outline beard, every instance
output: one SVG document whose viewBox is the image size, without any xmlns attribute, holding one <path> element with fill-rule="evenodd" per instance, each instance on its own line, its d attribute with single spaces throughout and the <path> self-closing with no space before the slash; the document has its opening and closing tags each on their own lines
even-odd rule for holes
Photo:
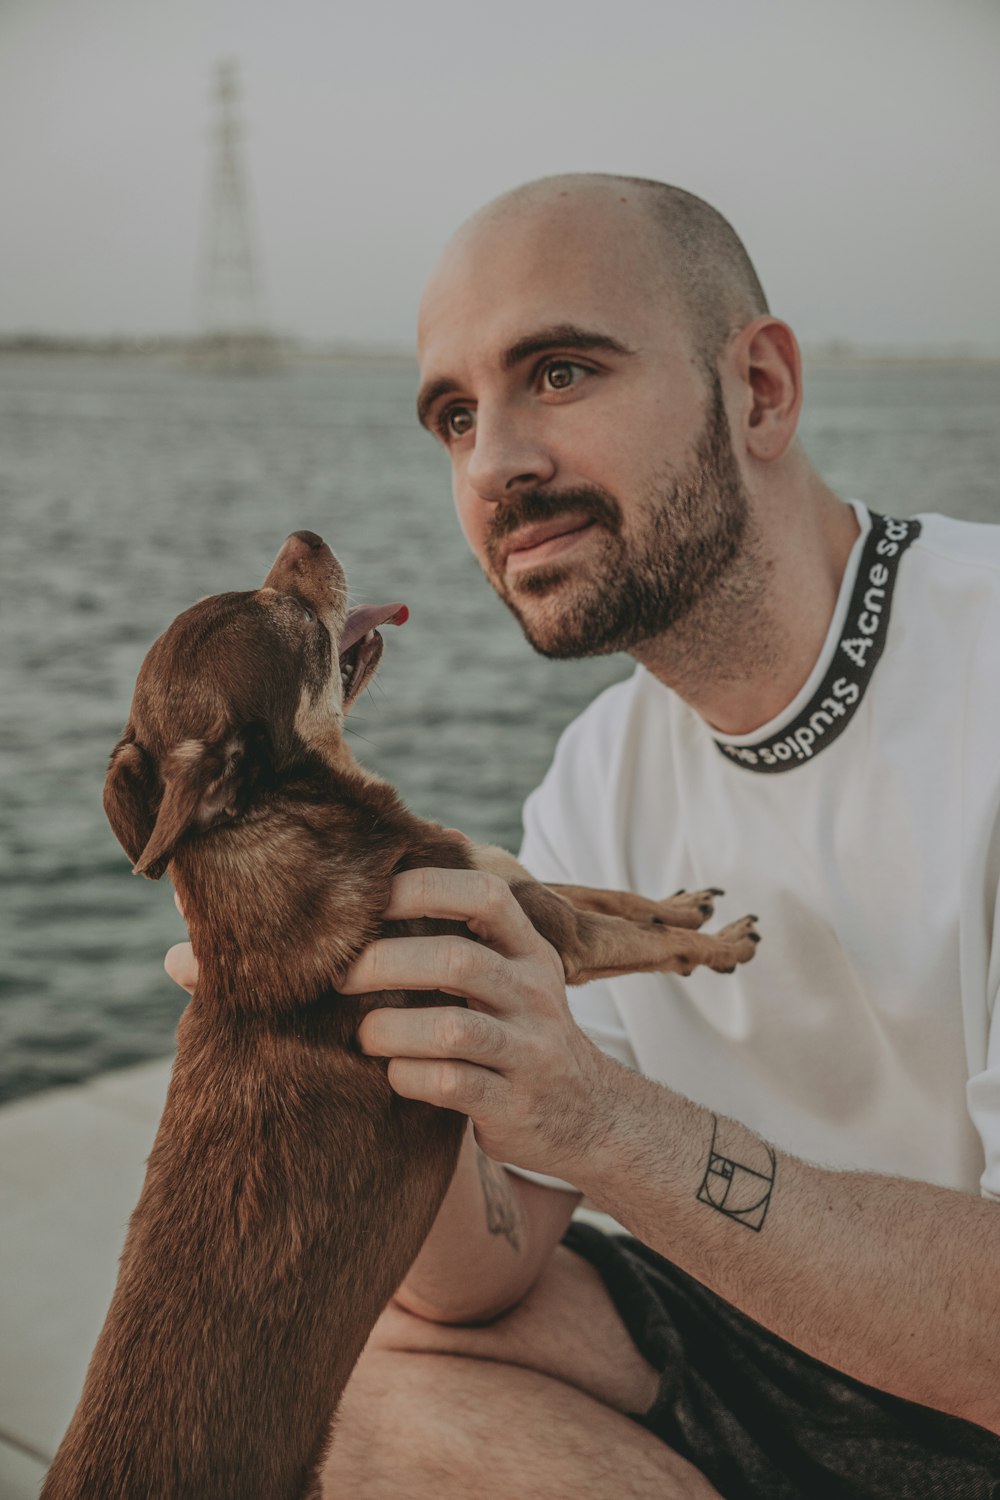
<svg viewBox="0 0 1000 1500">
<path fill-rule="evenodd" d="M 724 588 L 744 552 L 749 523 L 749 500 L 734 456 L 719 378 L 715 374 L 694 456 L 685 468 L 653 480 L 635 513 L 642 521 L 631 536 L 624 534 L 622 507 L 612 494 L 596 486 L 555 493 L 527 488 L 498 506 L 484 544 L 489 580 L 537 652 L 552 659 L 571 659 L 630 650 L 671 630 Z M 521 527 L 571 513 L 585 516 L 607 533 L 596 560 L 584 571 L 556 562 L 508 580 L 503 573 L 503 541 Z"/>
</svg>

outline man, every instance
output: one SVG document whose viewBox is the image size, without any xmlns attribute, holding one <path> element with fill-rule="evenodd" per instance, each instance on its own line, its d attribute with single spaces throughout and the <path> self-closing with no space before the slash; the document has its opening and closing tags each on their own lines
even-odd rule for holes
<svg viewBox="0 0 1000 1500">
<path fill-rule="evenodd" d="M 430 281 L 420 315 L 421 420 L 449 449 L 459 521 L 487 577 L 538 650 L 557 657 L 627 649 L 639 671 L 599 699 L 565 735 L 548 778 L 527 805 L 524 860 L 540 878 L 657 893 L 723 884 L 735 909 L 758 912 L 764 941 L 754 963 L 729 978 L 638 976 L 587 987 L 568 1009 L 560 964 L 498 881 L 465 872 L 413 871 L 397 879 L 387 915 L 460 917 L 478 938 L 382 940 L 360 956 L 342 989 L 435 988 L 468 998 L 468 1010 L 374 1011 L 359 1032 L 401 1095 L 464 1110 L 473 1126 L 440 1217 L 349 1386 L 326 1476 L 330 1493 L 363 1497 L 977 1496 L 998 1494 L 1000 1246 L 1000 1082 L 1000 1058 L 987 1045 L 1000 966 L 991 949 L 1000 862 L 1000 711 L 994 686 L 1000 626 L 1000 539 L 990 528 L 886 520 L 832 494 L 794 439 L 802 397 L 799 353 L 790 328 L 772 316 L 742 245 L 713 209 L 681 191 L 634 179 L 576 175 L 527 185 L 486 208 L 457 233 Z M 637 1238 L 620 1242 L 569 1220 L 581 1192 Z"/>
</svg>

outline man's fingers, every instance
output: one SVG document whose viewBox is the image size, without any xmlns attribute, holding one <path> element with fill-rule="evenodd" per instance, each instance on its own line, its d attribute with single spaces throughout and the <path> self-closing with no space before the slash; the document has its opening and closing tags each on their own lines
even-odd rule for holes
<svg viewBox="0 0 1000 1500">
<path fill-rule="evenodd" d="M 180 943 L 170 948 L 165 956 L 164 963 L 165 970 L 171 979 L 190 994 L 193 994 L 198 978 L 198 966 L 190 943 Z"/>
<path fill-rule="evenodd" d="M 501 1011 L 507 993 L 514 993 L 514 978 L 509 963 L 488 947 L 458 936 L 381 938 L 370 944 L 337 982 L 338 992 L 345 994 L 358 994 L 390 990 L 439 990 L 483 1004 L 492 1010 Z"/>
<path fill-rule="evenodd" d="M 389 1062 L 388 1077 L 391 1086 L 398 1095 L 472 1115 L 491 1112 L 504 1085 L 489 1071 L 465 1062 L 419 1060 L 407 1058 L 395 1058 Z"/>
<path fill-rule="evenodd" d="M 494 1068 L 501 1064 L 510 1044 L 507 1027 L 490 1016 L 456 1006 L 408 1009 L 386 1008 L 373 1011 L 364 1017 L 358 1029 L 358 1038 L 363 1051 L 370 1055 L 394 1058 L 431 1059 L 459 1059 Z"/>
<path fill-rule="evenodd" d="M 395 877 L 391 886 L 389 903 L 382 915 L 387 921 L 434 917 L 464 921 L 481 938 L 506 956 L 514 958 L 531 952 L 541 939 L 513 897 L 506 880 L 483 871 L 439 869 L 428 867 L 406 871 Z"/>
</svg>

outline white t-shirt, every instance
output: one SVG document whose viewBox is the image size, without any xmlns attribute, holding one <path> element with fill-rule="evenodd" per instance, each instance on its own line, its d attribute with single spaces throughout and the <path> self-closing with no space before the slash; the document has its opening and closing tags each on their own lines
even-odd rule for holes
<svg viewBox="0 0 1000 1500">
<path fill-rule="evenodd" d="M 547 777 L 526 803 L 522 860 L 539 879 L 624 889 L 659 898 L 683 887 L 722 886 L 727 892 L 709 929 L 752 910 L 759 915 L 762 941 L 753 961 L 730 975 L 634 975 L 569 991 L 576 1019 L 609 1054 L 714 1111 L 740 1120 L 782 1149 L 823 1166 L 876 1171 L 1000 1197 L 1000 1023 L 990 1031 L 1000 976 L 1000 942 L 995 942 L 1000 881 L 1000 529 L 929 515 L 912 522 L 886 522 L 854 504 L 861 526 L 821 656 L 803 690 L 780 716 L 753 734 L 721 744 L 703 720 L 644 669 L 602 694 L 564 733 Z"/>
</svg>

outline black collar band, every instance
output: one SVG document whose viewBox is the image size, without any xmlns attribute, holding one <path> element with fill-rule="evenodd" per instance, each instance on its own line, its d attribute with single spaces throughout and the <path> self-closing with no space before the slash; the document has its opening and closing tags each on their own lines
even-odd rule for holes
<svg viewBox="0 0 1000 1500">
<path fill-rule="evenodd" d="M 811 699 L 793 721 L 773 735 L 751 743 L 735 744 L 716 738 L 715 745 L 728 759 L 749 770 L 768 774 L 784 772 L 804 764 L 837 739 L 852 719 L 867 689 L 887 637 L 892 597 L 901 556 L 922 530 L 919 520 L 896 520 L 871 513 L 871 529 L 865 541 L 841 639 L 825 676 Z"/>
</svg>

